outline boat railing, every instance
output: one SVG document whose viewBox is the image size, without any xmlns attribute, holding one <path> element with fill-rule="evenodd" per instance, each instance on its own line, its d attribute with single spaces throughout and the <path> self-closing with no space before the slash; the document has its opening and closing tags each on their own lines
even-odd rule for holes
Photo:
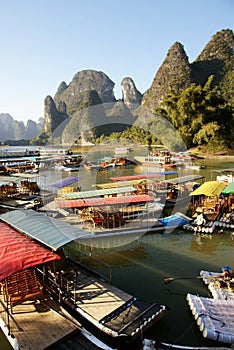
<svg viewBox="0 0 234 350">
<path fill-rule="evenodd" d="M 110 282 L 112 281 L 112 271 L 111 266 L 93 257 L 92 255 L 82 251 L 75 248 L 70 247 L 66 249 L 66 254 L 67 258 L 68 258 L 76 263 L 76 264 L 80 265 L 87 270 L 88 270 L 102 278 Z"/>
</svg>

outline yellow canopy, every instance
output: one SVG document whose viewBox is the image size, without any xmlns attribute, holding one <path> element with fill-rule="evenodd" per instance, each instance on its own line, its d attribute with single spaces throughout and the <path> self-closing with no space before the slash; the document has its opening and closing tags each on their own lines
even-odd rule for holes
<svg viewBox="0 0 234 350">
<path fill-rule="evenodd" d="M 219 196 L 227 185 L 225 182 L 213 181 L 208 181 L 204 183 L 191 193 L 191 196 L 200 195 L 205 195 L 210 197 L 213 196 Z"/>
</svg>

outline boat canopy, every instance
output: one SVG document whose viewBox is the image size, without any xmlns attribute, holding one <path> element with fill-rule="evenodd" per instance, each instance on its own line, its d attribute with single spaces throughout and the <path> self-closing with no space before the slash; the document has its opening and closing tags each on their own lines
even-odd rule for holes
<svg viewBox="0 0 234 350">
<path fill-rule="evenodd" d="M 225 188 L 227 185 L 226 183 L 217 181 L 207 181 L 200 186 L 190 194 L 191 196 L 200 195 L 205 195 L 210 197 L 213 196 L 219 196 Z"/>
<path fill-rule="evenodd" d="M 16 210 L 7 212 L 1 215 L 0 218 L 3 221 L 7 223 L 19 231 L 51 248 L 55 251 L 69 243 L 86 235 L 90 233 L 73 225 L 71 225 L 60 220 L 49 217 L 48 216 L 30 209 L 25 210 L 21 210 Z"/>
<path fill-rule="evenodd" d="M 226 195 L 233 194 L 234 194 L 234 182 L 232 182 L 230 183 L 226 186 L 222 192 L 222 194 Z"/>
<path fill-rule="evenodd" d="M 200 175 L 188 175 L 186 176 L 178 177 L 166 180 L 161 181 L 161 183 L 165 183 L 178 184 L 182 184 L 187 182 L 191 182 L 204 178 L 204 176 Z"/>
<path fill-rule="evenodd" d="M 141 179 L 137 179 L 128 181 L 122 181 L 110 183 L 96 184 L 92 186 L 96 186 L 98 188 L 108 189 L 111 188 L 115 188 L 127 186 L 135 186 L 143 182 L 146 179 L 140 178 Z"/>
<path fill-rule="evenodd" d="M 39 177 L 38 173 L 35 174 L 31 173 L 16 173 L 15 172 L 14 177 L 19 178 L 17 177 L 22 178 L 20 179 L 21 181 L 23 177 L 25 179 L 31 179 Z"/>
<path fill-rule="evenodd" d="M 70 185 L 76 182 L 78 182 L 79 178 L 75 176 L 69 176 L 71 177 L 67 177 L 63 179 L 61 179 L 57 181 L 47 184 L 46 185 L 47 187 L 51 187 L 62 188 Z"/>
<path fill-rule="evenodd" d="M 140 175 L 131 175 L 127 176 L 113 177 L 109 178 L 113 181 L 117 181 L 115 182 L 121 181 L 119 182 L 124 181 L 128 181 L 140 179 L 155 178 L 161 177 L 160 176 L 160 174 L 153 174 L 146 176 L 148 175 L 144 175 L 142 174 Z"/>
<path fill-rule="evenodd" d="M 155 178 L 157 178 L 164 175 L 171 175 L 178 174 L 178 172 L 174 171 L 164 171 L 160 172 L 148 173 L 142 174 L 138 174 L 126 176 L 114 177 L 109 178 L 113 181 L 124 181 L 140 179 Z"/>
<path fill-rule="evenodd" d="M 0 176 L 0 186 L 12 183 L 19 183 L 23 180 L 27 180 L 27 176 L 24 175 L 24 179 L 14 176 Z"/>
<path fill-rule="evenodd" d="M 78 200 L 72 199 L 74 200 L 58 200 L 58 207 L 61 208 L 74 208 L 95 207 L 107 206 L 120 205 L 130 205 L 138 203 L 154 202 L 154 198 L 148 195 L 143 194 L 141 195 L 134 195 L 124 196 L 114 197 L 98 198 L 76 199 Z"/>
<path fill-rule="evenodd" d="M 159 171 L 146 173 L 140 174 L 134 174 L 137 175 L 141 175 L 139 176 L 144 175 L 149 176 L 158 174 L 161 175 L 172 175 L 176 174 L 175 175 L 179 173 L 178 171 L 170 170 L 166 171 Z"/>
<path fill-rule="evenodd" d="M 66 193 L 64 195 L 65 198 L 70 199 L 79 199 L 95 197 L 103 196 L 107 195 L 118 194 L 126 193 L 126 194 L 137 191 L 136 190 L 136 188 L 132 186 L 127 186 L 129 187 L 121 187 L 106 189 L 94 190 L 78 192 Z"/>
<path fill-rule="evenodd" d="M 14 273 L 32 267 L 51 261 L 60 259 L 60 256 L 43 247 L 36 242 L 22 234 L 22 233 L 11 227 L 5 222 L 0 221 L 0 281 L 8 277 Z"/>
</svg>

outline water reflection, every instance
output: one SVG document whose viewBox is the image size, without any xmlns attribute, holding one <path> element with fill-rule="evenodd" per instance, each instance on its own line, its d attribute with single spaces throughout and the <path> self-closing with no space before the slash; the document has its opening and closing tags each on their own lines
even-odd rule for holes
<svg viewBox="0 0 234 350">
<path fill-rule="evenodd" d="M 153 339 L 169 342 L 174 342 L 178 341 L 182 344 L 208 346 L 221 346 L 220 343 L 213 342 L 203 338 L 194 321 L 186 301 L 186 293 L 191 293 L 209 297 L 209 291 L 200 279 L 179 280 L 168 285 L 164 284 L 164 277 L 197 276 L 201 270 L 220 271 L 222 266 L 227 265 L 234 267 L 233 254 L 234 237 L 230 231 L 225 231 L 221 234 L 215 232 L 211 235 L 203 235 L 197 236 L 190 232 L 178 229 L 171 232 L 148 234 L 138 238 L 137 240 L 115 248 L 110 244 L 109 250 L 105 244 L 102 248 L 92 249 L 92 254 L 103 262 L 112 266 L 113 284 L 143 300 L 165 304 L 170 308 L 168 314 L 157 324 L 149 330 L 147 336 Z M 113 169 L 100 173 L 93 173 L 89 175 L 85 169 L 80 169 L 80 175 L 84 180 L 83 190 L 93 188 L 92 184 L 110 181 L 110 176 L 131 175 L 140 170 L 133 167 Z M 204 176 L 207 181 L 214 180 L 212 170 L 233 167 L 233 159 L 222 158 L 218 159 L 199 159 L 193 163 L 207 167 L 193 172 Z M 191 173 L 191 169 L 180 168 L 179 177 Z M 106 237 L 106 244 L 112 239 L 118 239 L 114 237 Z"/>
<path fill-rule="evenodd" d="M 195 236 L 195 238 L 191 243 L 190 250 L 193 251 L 208 255 L 214 255 L 216 254 L 218 249 L 223 246 L 231 247 L 233 243 L 231 241 L 231 236 L 229 232 L 227 232 L 222 234 L 222 236 L 218 234 L 206 235 L 199 235 Z"/>
<path fill-rule="evenodd" d="M 135 245 L 137 246 L 127 245 L 129 246 L 124 246 L 122 250 L 114 249 L 102 249 L 100 250 L 96 249 L 92 250 L 92 254 L 97 258 L 103 262 L 112 266 L 132 265 L 136 261 L 144 260 L 148 259 L 148 252 L 146 248 L 142 245 L 140 244 Z"/>
</svg>

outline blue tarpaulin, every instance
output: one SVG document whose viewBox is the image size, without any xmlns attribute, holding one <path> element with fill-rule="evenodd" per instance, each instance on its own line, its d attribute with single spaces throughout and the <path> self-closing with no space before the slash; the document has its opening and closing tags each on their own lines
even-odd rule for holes
<svg viewBox="0 0 234 350">
<path fill-rule="evenodd" d="M 189 221 L 188 219 L 190 218 L 187 218 L 184 216 L 178 213 L 176 213 L 172 215 L 164 218 L 159 218 L 158 221 L 162 223 L 166 227 L 175 226 L 179 227 L 185 225 L 186 223 L 187 225 Z"/>
<path fill-rule="evenodd" d="M 70 176 L 72 177 L 67 177 L 63 179 L 61 179 L 55 182 L 50 183 L 45 186 L 50 187 L 62 188 L 70 185 L 76 182 L 78 182 L 79 178 L 74 176 Z"/>
</svg>

